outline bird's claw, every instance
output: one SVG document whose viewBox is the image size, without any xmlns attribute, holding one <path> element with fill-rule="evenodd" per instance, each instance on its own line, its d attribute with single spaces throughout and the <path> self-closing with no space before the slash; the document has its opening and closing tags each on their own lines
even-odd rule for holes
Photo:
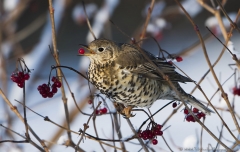
<svg viewBox="0 0 240 152">
<path fill-rule="evenodd" d="M 131 117 L 135 117 L 136 114 L 132 114 L 131 112 L 130 116 L 128 116 L 124 114 L 123 118 L 127 119 Z"/>
</svg>

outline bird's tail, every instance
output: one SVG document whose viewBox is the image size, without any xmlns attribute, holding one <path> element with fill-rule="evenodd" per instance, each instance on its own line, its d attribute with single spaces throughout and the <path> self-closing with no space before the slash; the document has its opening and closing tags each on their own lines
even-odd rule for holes
<svg viewBox="0 0 240 152">
<path fill-rule="evenodd" d="M 213 111 L 204 105 L 193 96 L 189 94 L 188 94 L 182 89 L 178 83 L 176 83 L 175 86 L 176 86 L 178 91 L 180 92 L 181 96 L 181 98 L 177 97 L 179 98 L 178 99 L 180 102 L 182 97 L 182 101 L 183 100 L 187 103 L 203 112 L 208 115 L 211 115 L 209 114 L 214 113 Z"/>
<path fill-rule="evenodd" d="M 209 114 L 214 113 L 213 111 L 204 105 L 194 97 L 191 95 L 186 93 L 186 95 L 183 95 L 182 98 L 185 102 L 198 109 L 206 114 L 211 115 Z"/>
</svg>

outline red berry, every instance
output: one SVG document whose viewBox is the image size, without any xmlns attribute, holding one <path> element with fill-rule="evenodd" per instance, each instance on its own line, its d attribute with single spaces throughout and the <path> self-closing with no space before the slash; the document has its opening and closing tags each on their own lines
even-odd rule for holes
<svg viewBox="0 0 240 152">
<path fill-rule="evenodd" d="M 52 93 L 55 93 L 53 94 L 57 93 L 58 90 L 57 87 L 52 87 Z"/>
<path fill-rule="evenodd" d="M 178 56 L 179 57 L 176 57 L 177 62 L 179 62 L 183 61 L 182 57 Z"/>
<path fill-rule="evenodd" d="M 92 100 L 88 100 L 88 104 L 92 104 Z"/>
<path fill-rule="evenodd" d="M 27 72 L 25 75 L 24 73 L 24 80 L 29 80 L 30 76 Z"/>
<path fill-rule="evenodd" d="M 14 82 L 17 82 L 18 77 L 14 72 L 11 76 L 11 80 Z"/>
<path fill-rule="evenodd" d="M 24 78 L 20 77 L 19 77 L 17 81 L 19 81 L 16 83 L 22 83 L 22 85 L 25 81 Z"/>
<path fill-rule="evenodd" d="M 188 114 L 189 113 L 187 109 L 184 109 L 184 114 Z"/>
<path fill-rule="evenodd" d="M 187 116 L 186 119 L 186 121 L 190 122 L 191 120 L 191 118 Z"/>
<path fill-rule="evenodd" d="M 42 86 L 43 85 L 39 85 L 37 89 L 39 92 L 44 89 Z"/>
<path fill-rule="evenodd" d="M 61 82 L 59 81 L 55 81 L 54 83 L 58 89 L 59 88 L 61 87 Z"/>
<path fill-rule="evenodd" d="M 148 134 L 148 139 L 152 139 L 154 136 L 154 134 L 150 131 Z"/>
<path fill-rule="evenodd" d="M 50 98 L 54 97 L 53 96 L 53 93 L 52 92 L 48 92 L 47 96 Z"/>
<path fill-rule="evenodd" d="M 52 93 L 57 93 L 57 88 L 55 84 L 53 84 L 52 87 Z"/>
<path fill-rule="evenodd" d="M 96 110 L 96 114 L 99 114 L 99 110 Z"/>
<path fill-rule="evenodd" d="M 149 139 L 148 138 L 148 135 L 147 130 L 144 130 L 141 134 L 142 138 L 145 140 Z"/>
<path fill-rule="evenodd" d="M 107 113 L 107 108 L 104 108 L 99 110 L 99 114 L 103 114 Z"/>
<path fill-rule="evenodd" d="M 168 61 L 169 64 L 173 65 L 173 62 L 172 61 Z"/>
<path fill-rule="evenodd" d="M 99 111 L 100 116 L 102 113 L 103 115 L 103 112 L 101 108 Z"/>
<path fill-rule="evenodd" d="M 44 89 L 39 91 L 41 95 L 43 94 L 47 94 L 47 93 Z"/>
<path fill-rule="evenodd" d="M 41 94 L 43 98 L 47 98 L 48 94 L 46 93 L 42 93 L 44 94 Z"/>
<path fill-rule="evenodd" d="M 53 76 L 51 80 L 53 82 L 54 82 L 58 79 L 57 78 Z"/>
<path fill-rule="evenodd" d="M 196 116 L 199 118 L 197 119 L 201 119 L 202 115 L 201 117 L 201 113 L 198 113 Z"/>
<path fill-rule="evenodd" d="M 23 88 L 24 84 L 25 83 L 18 83 L 17 85 L 21 88 Z"/>
<path fill-rule="evenodd" d="M 50 87 L 48 86 L 43 89 L 48 93 L 49 91 L 50 93 Z"/>
<path fill-rule="evenodd" d="M 105 106 L 102 110 L 101 108 L 103 114 L 106 114 L 107 112 L 107 108 Z"/>
<path fill-rule="evenodd" d="M 148 134 L 147 133 L 145 129 L 142 133 L 144 135 Z"/>
<path fill-rule="evenodd" d="M 11 79 L 12 81 L 17 83 L 19 81 L 18 77 L 12 77 Z"/>
<path fill-rule="evenodd" d="M 240 88 L 234 87 L 233 90 L 233 94 L 236 95 L 240 96 Z"/>
<path fill-rule="evenodd" d="M 44 88 L 48 87 L 47 84 L 43 83 L 45 84 L 42 84 L 43 89 Z"/>
<path fill-rule="evenodd" d="M 18 77 L 14 77 L 16 78 L 16 83 L 23 83 L 20 77 L 16 76 Z"/>
<path fill-rule="evenodd" d="M 193 113 L 198 113 L 199 111 L 197 108 L 193 108 Z"/>
<path fill-rule="evenodd" d="M 18 74 L 19 77 L 24 78 L 24 73 L 19 71 Z"/>
<path fill-rule="evenodd" d="M 78 51 L 79 54 L 84 54 L 85 52 L 86 51 L 82 48 L 81 47 Z"/>
<path fill-rule="evenodd" d="M 191 122 L 195 121 L 193 116 L 192 115 L 188 115 L 186 118 L 186 119 L 188 122 L 193 121 Z"/>
<path fill-rule="evenodd" d="M 195 119 L 194 118 L 191 114 L 190 117 L 190 118 L 193 123 Z"/>
<path fill-rule="evenodd" d="M 177 104 L 175 101 L 172 105 L 173 109 L 174 108 L 178 105 Z"/>
<path fill-rule="evenodd" d="M 200 113 L 201 117 L 205 117 L 206 116 L 205 113 L 202 112 Z"/>
<path fill-rule="evenodd" d="M 143 138 L 145 140 L 149 139 L 148 138 L 148 136 L 147 135 L 143 135 L 142 139 Z"/>
<path fill-rule="evenodd" d="M 159 130 L 156 130 L 155 133 L 155 135 L 162 136 L 163 134 L 163 132 Z"/>
<path fill-rule="evenodd" d="M 157 139 L 153 139 L 152 142 L 153 145 L 155 145 L 159 142 L 158 141 Z"/>
<path fill-rule="evenodd" d="M 239 94 L 237 93 L 238 91 L 236 90 L 238 90 L 235 86 L 232 90 L 233 90 L 233 94 L 235 95 Z"/>
<path fill-rule="evenodd" d="M 163 125 L 158 124 L 156 127 L 157 130 L 161 130 L 162 126 Z"/>
</svg>

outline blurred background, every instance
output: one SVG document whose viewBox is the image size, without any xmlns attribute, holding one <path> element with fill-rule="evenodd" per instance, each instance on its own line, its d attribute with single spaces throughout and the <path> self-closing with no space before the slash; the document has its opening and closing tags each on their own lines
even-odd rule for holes
<svg viewBox="0 0 240 152">
<path fill-rule="evenodd" d="M 48 0 L 0 0 L 0 87 L 14 106 L 18 106 L 19 113 L 23 114 L 22 106 L 14 100 L 23 101 L 23 90 L 10 80 L 10 76 L 14 72 L 18 58 L 23 58 L 29 69 L 31 69 L 30 78 L 26 83 L 26 105 L 43 116 L 47 116 L 59 124 L 64 125 L 66 118 L 60 90 L 53 98 L 42 98 L 37 90 L 37 86 L 47 82 L 51 66 L 56 64 L 49 49 L 52 45 L 52 35 Z M 152 14 L 146 32 L 146 37 L 152 37 L 157 40 L 162 49 L 183 58 L 182 62 L 172 61 L 194 80 L 198 82 L 208 69 L 197 35 L 189 21 L 174 0 L 156 0 Z M 137 1 L 103 0 L 87 0 L 85 4 L 87 14 L 97 38 L 106 38 L 118 42 L 130 43 L 133 36 L 137 41 L 141 35 L 151 1 L 147 0 Z M 79 44 L 87 44 L 93 40 L 88 28 L 81 1 L 65 0 L 54 0 L 53 2 L 57 40 L 57 47 L 61 65 L 69 66 L 85 74 L 89 63 L 88 57 L 77 57 Z M 215 10 L 219 9 L 215 0 L 183 0 L 180 1 L 198 26 L 200 31 L 204 38 L 211 62 L 215 62 L 223 47 L 210 33 L 206 28 L 206 26 L 225 43 L 219 23 L 212 13 L 202 7 L 200 3 L 207 4 Z M 199 147 L 199 139 L 201 128 L 198 123 L 189 123 L 184 121 L 183 106 L 165 125 L 164 135 L 167 142 L 174 151 L 178 151 L 180 147 L 190 148 Z M 32 112 L 27 111 L 27 119 L 29 124 L 33 129 L 46 143 L 52 151 L 74 151 L 73 147 L 67 147 L 63 144 L 68 138 L 66 131 L 58 128 Z M 65 75 L 78 103 L 83 111 L 90 114 L 93 109 L 87 102 L 89 95 L 88 83 L 77 74 L 67 69 L 62 69 Z M 0 123 L 24 136 L 25 131 L 24 124 L 17 118 L 4 101 L 0 97 Z M 78 131 L 89 118 L 77 111 L 70 93 L 66 88 L 68 107 L 71 119 L 70 126 L 71 130 Z M 215 68 L 216 72 L 221 83 L 228 79 L 234 72 L 235 65 L 229 68 L 229 64 L 235 64 L 229 53 L 225 51 L 221 59 Z M 109 115 L 98 116 L 96 121 L 99 137 L 103 138 L 112 139 L 112 123 Z M 0 143 L 0 150 L 5 151 L 17 152 L 28 151 L 39 151 L 29 143 Z M 237 113 L 240 109 L 239 97 L 233 97 L 232 88 L 237 85 L 236 76 L 230 78 L 223 87 L 230 100 L 235 106 Z M 235 21 L 240 5 L 238 0 L 222 0 L 222 4 L 230 18 Z M 216 114 L 206 117 L 205 125 L 218 137 L 220 133 L 222 123 Z M 209 98 L 211 97 L 218 87 L 210 73 L 200 85 Z M 238 56 L 240 51 L 239 33 L 234 29 L 228 48 Z M 79 146 L 86 151 L 103 151 L 97 142 L 86 138 Z M 157 123 L 162 124 L 173 111 L 171 104 L 158 113 L 154 118 Z M 153 54 L 158 55 L 158 46 L 153 39 L 149 38 L 143 41 L 142 47 Z M 220 113 L 236 137 L 239 136 L 229 112 L 222 110 Z M 0 140 L 23 140 L 22 138 L 0 127 Z M 125 120 L 121 115 L 120 127 L 124 139 L 134 135 Z M 136 130 L 148 117 L 141 112 L 136 112 L 136 116 L 130 119 Z M 158 138 L 158 145 L 147 144 L 152 151 L 170 151 L 162 138 Z M 209 145 L 216 147 L 217 143 L 207 132 L 203 132 L 203 148 L 207 149 Z M 137 140 L 126 142 L 126 150 L 131 151 L 143 151 Z M 222 109 L 228 108 L 222 99 L 220 92 L 211 100 L 213 104 Z M 223 128 L 223 142 L 230 147 L 234 144 L 234 138 Z M 151 109 L 153 113 L 169 102 L 168 101 L 158 100 Z M 192 83 L 180 85 L 189 93 L 196 86 Z M 230 24 L 224 15 L 220 13 L 226 31 L 230 30 Z M 193 94 L 196 98 L 207 103 L 201 92 L 197 89 Z M 110 101 L 100 107 L 107 107 L 108 111 L 116 112 Z M 95 136 L 92 123 L 90 121 L 90 127 L 86 132 Z M 80 135 L 72 134 L 72 139 L 76 144 L 80 138 Z M 112 147 L 104 146 L 107 151 L 115 151 Z M 190 151 L 199 151 L 195 148 Z M 120 143 L 115 143 L 118 148 Z"/>
</svg>

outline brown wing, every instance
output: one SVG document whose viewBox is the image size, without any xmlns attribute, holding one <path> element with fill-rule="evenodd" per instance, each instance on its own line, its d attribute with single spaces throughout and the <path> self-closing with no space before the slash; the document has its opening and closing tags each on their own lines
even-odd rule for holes
<svg viewBox="0 0 240 152">
<path fill-rule="evenodd" d="M 123 44 L 119 47 L 121 47 L 121 51 L 119 56 L 117 57 L 116 62 L 117 64 L 133 73 L 135 73 L 152 79 L 156 79 L 162 81 L 164 81 L 163 77 L 159 74 L 153 65 L 147 61 L 137 48 L 132 45 L 128 44 Z M 144 51 L 145 53 L 161 71 L 169 77 L 171 81 L 180 82 L 184 83 L 185 82 L 192 82 L 192 80 L 186 77 L 181 75 L 175 71 L 175 67 L 173 66 L 169 63 L 165 61 L 161 58 L 157 58 L 153 55 L 150 53 L 146 51 Z"/>
</svg>

